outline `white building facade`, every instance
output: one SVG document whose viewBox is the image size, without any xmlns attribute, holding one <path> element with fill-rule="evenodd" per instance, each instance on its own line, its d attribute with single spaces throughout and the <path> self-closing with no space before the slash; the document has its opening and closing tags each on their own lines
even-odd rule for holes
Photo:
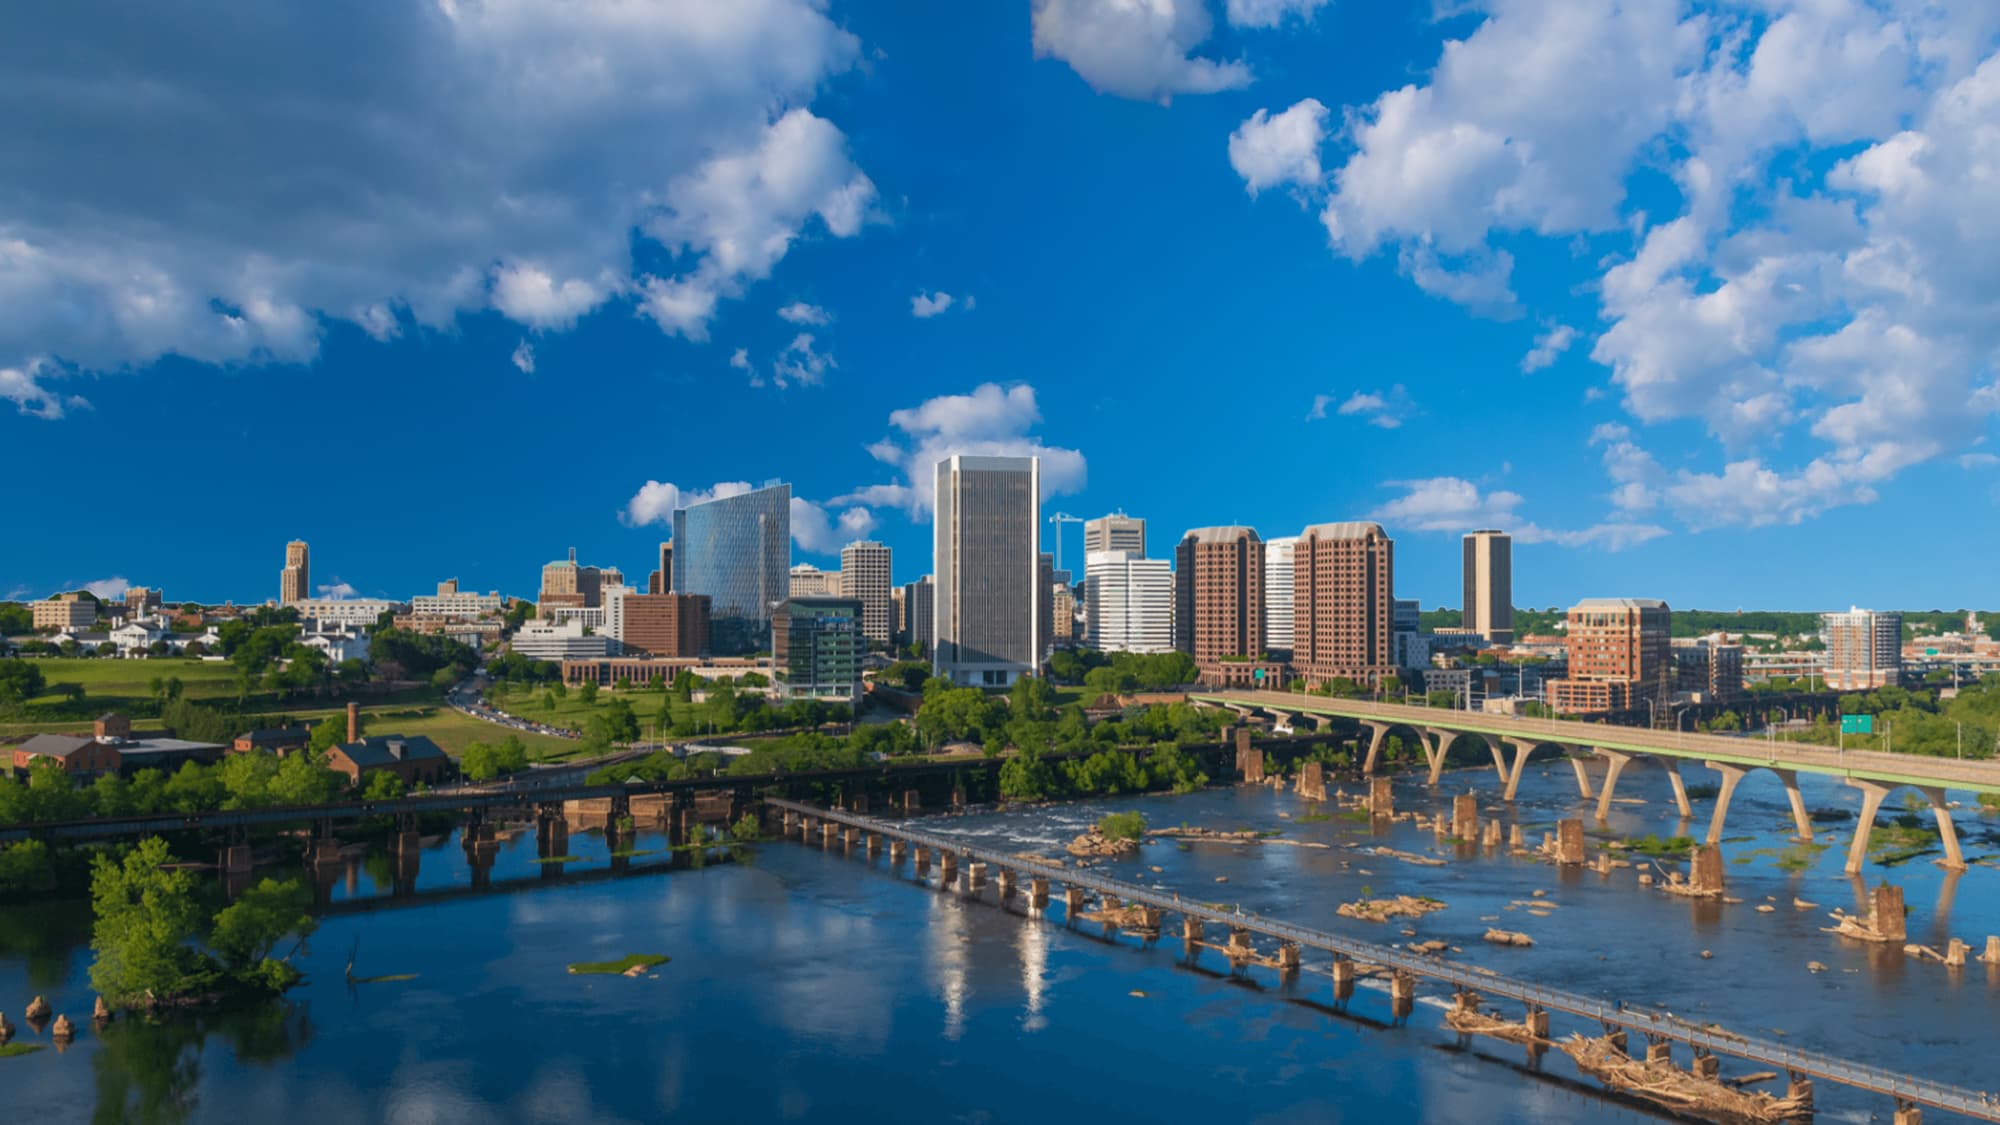
<svg viewBox="0 0 2000 1125">
<path fill-rule="evenodd" d="M 1289 651 L 1293 649 L 1295 636 L 1294 621 L 1295 611 L 1294 582 L 1295 549 L 1299 537 L 1291 536 L 1264 540 L 1265 570 L 1264 581 L 1266 645 L 1268 649 Z"/>
<path fill-rule="evenodd" d="M 1107 652 L 1158 653 L 1174 650 L 1174 577 L 1170 562 L 1163 559 L 1147 559 L 1130 552 L 1106 551 L 1086 554 L 1085 600 L 1088 623 L 1086 645 Z"/>
</svg>

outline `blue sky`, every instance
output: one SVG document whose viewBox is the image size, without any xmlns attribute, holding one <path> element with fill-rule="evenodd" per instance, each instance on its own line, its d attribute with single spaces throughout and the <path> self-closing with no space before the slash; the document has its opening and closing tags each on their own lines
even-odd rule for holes
<svg viewBox="0 0 2000 1125">
<path fill-rule="evenodd" d="M 531 594 L 540 563 L 565 551 L 643 576 L 675 501 L 736 482 L 792 481 L 798 560 L 823 563 L 858 531 L 890 543 L 899 582 L 928 571 L 928 459 L 951 450 L 1045 452 L 1050 511 L 1145 515 L 1158 555 L 1187 527 L 1238 521 L 1277 536 L 1326 519 L 1380 518 L 1397 538 L 1399 594 L 1455 604 L 1459 530 L 1490 525 L 1516 531 L 1516 601 L 1542 607 L 1592 595 L 1648 595 L 1698 607 L 1954 606 L 1992 601 L 2000 248 L 2000 15 L 1990 3 L 1859 2 L 1362 4 L 1348 0 L 1054 0 L 932 5 L 756 0 L 735 4 L 413 0 L 356 17 L 281 3 L 250 25 L 221 14 L 113 19 L 91 2 L 0 15 L 0 144 L 21 157 L 0 194 L 0 441 L 21 491 L 0 532 L 0 595 L 127 580 L 193 599 L 273 597 L 285 539 L 312 543 L 315 584 L 404 597 L 454 574 L 470 587 Z"/>
</svg>

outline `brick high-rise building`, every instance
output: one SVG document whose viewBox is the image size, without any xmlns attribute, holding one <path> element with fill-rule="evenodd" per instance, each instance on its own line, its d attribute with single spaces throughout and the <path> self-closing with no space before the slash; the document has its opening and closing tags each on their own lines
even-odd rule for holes
<svg viewBox="0 0 2000 1125">
<path fill-rule="evenodd" d="M 31 604 L 31 618 L 34 629 L 65 631 L 88 628 L 98 621 L 98 602 L 81 592 L 65 592 Z"/>
<path fill-rule="evenodd" d="M 1845 613 L 1822 614 L 1822 637 L 1826 652 L 1825 684 L 1828 689 L 1864 691 L 1885 686 L 1899 686 L 1901 679 L 1901 617 L 1899 613 L 1870 611 L 1856 607 Z"/>
<path fill-rule="evenodd" d="M 877 541 L 855 541 L 842 549 L 839 584 L 841 596 L 860 601 L 862 605 L 862 633 L 870 644 L 886 647 L 890 643 L 892 630 L 890 617 L 891 549 Z"/>
<path fill-rule="evenodd" d="M 538 606 L 545 615 L 554 608 L 601 607 L 602 588 L 605 584 L 605 572 L 595 567 L 577 565 L 575 548 L 571 548 L 566 559 L 551 562 L 542 567 Z M 622 585 L 622 576 L 618 576 L 612 585 Z"/>
<path fill-rule="evenodd" d="M 1548 705 L 1565 714 L 1586 714 L 1639 708 L 1673 690 L 1671 615 L 1668 604 L 1657 599 L 1621 598 L 1584 598 L 1568 611 L 1566 625 L 1567 675 L 1545 682 Z"/>
<path fill-rule="evenodd" d="M 670 541 L 659 544 L 659 568 L 651 573 L 648 578 L 648 594 L 670 593 L 672 585 L 672 565 L 673 543 Z"/>
<path fill-rule="evenodd" d="M 1294 670 L 1313 688 L 1340 677 L 1371 686 L 1397 672 L 1393 636 L 1393 543 L 1379 524 L 1371 522 L 1338 522 L 1309 526 L 1300 535 L 1294 549 Z"/>
<path fill-rule="evenodd" d="M 1251 527 L 1223 526 L 1188 530 L 1175 549 L 1175 647 L 1192 656 L 1206 679 L 1214 679 L 1211 670 L 1221 662 L 1239 663 L 1261 657 L 1266 649 L 1265 545 Z"/>
<path fill-rule="evenodd" d="M 1500 530 L 1477 530 L 1463 536 L 1463 584 L 1462 625 L 1493 644 L 1510 644 L 1513 639 L 1511 576 L 1511 536 Z"/>
<path fill-rule="evenodd" d="M 622 597 L 621 624 L 617 636 L 626 654 L 641 653 L 655 657 L 694 657 L 707 652 L 710 639 L 709 598 L 703 595 L 626 593 Z"/>
<path fill-rule="evenodd" d="M 293 540 L 286 545 L 284 566 L 281 572 L 280 604 L 289 605 L 308 599 L 311 595 L 309 580 L 309 552 L 307 543 L 301 540 Z"/>
</svg>

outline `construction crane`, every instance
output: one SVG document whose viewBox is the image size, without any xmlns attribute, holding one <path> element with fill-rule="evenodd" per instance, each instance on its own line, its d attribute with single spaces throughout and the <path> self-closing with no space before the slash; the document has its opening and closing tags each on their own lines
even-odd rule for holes
<svg viewBox="0 0 2000 1125">
<path fill-rule="evenodd" d="M 1064 569 L 1062 562 L 1062 525 L 1066 523 L 1082 524 L 1088 521 L 1064 512 L 1058 512 L 1049 516 L 1048 522 L 1055 525 L 1055 569 Z"/>
</svg>

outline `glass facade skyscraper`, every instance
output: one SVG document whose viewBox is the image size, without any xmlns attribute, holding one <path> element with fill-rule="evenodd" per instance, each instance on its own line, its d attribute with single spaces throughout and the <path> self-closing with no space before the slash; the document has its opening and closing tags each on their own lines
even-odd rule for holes
<svg viewBox="0 0 2000 1125">
<path fill-rule="evenodd" d="M 673 592 L 710 597 L 711 651 L 717 655 L 740 655 L 769 647 L 773 609 L 789 595 L 790 542 L 789 517 L 791 490 L 789 484 L 774 482 L 753 491 L 716 499 L 674 512 Z"/>
</svg>

